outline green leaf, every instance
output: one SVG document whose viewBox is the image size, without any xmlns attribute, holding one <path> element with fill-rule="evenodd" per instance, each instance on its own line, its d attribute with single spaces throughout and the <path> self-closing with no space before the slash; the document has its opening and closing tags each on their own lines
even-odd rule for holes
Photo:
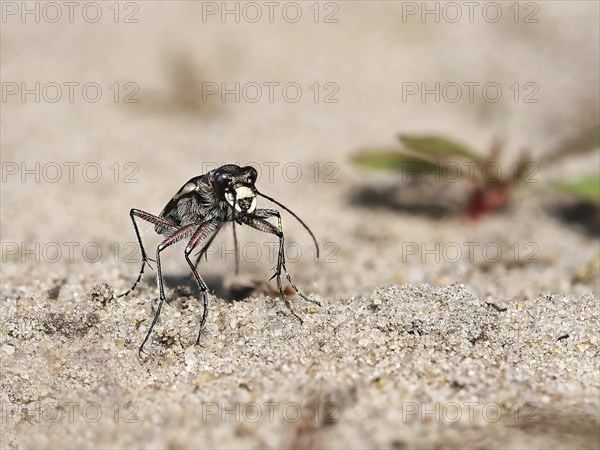
<svg viewBox="0 0 600 450">
<path fill-rule="evenodd" d="M 583 200 L 600 205 L 600 175 L 592 175 L 575 180 L 570 180 L 562 182 L 554 183 L 554 186 L 559 190 L 565 193 L 573 195 Z"/>
<path fill-rule="evenodd" d="M 417 157 L 406 155 L 394 150 L 366 150 L 352 156 L 352 162 L 359 166 L 367 169 L 382 170 L 405 171 L 409 170 L 411 171 L 438 170 L 438 164 Z"/>
<path fill-rule="evenodd" d="M 446 159 L 448 157 L 459 157 L 476 162 L 480 162 L 480 157 L 465 145 L 459 143 L 445 138 L 433 136 L 400 135 L 399 138 L 404 145 L 414 151 L 432 156 L 436 158 Z"/>
</svg>

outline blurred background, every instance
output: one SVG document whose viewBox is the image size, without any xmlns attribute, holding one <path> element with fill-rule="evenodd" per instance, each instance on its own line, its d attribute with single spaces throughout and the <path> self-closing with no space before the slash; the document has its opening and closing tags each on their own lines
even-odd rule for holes
<svg viewBox="0 0 600 450">
<path fill-rule="evenodd" d="M 80 280 L 86 286 L 103 280 L 122 291 L 137 273 L 139 257 L 132 246 L 135 240 L 128 213 L 132 206 L 158 214 L 175 192 L 190 178 L 225 163 L 253 164 L 260 170 L 259 188 L 296 212 L 312 227 L 322 247 L 323 259 L 316 263 L 309 235 L 288 215 L 284 219 L 293 273 L 306 291 L 332 296 L 361 294 L 388 283 L 462 283 L 479 295 L 533 296 L 546 291 L 578 295 L 598 289 L 598 201 L 588 184 L 577 192 L 582 177 L 598 177 L 599 63 L 598 3 L 586 1 L 449 3 L 427 2 L 284 2 L 269 6 L 261 2 L 137 2 L 62 4 L 2 2 L 2 204 L 3 290 L 18 282 L 52 286 L 56 279 Z M 472 215 L 474 183 L 429 177 L 423 184 L 385 160 L 375 171 L 368 152 L 404 152 L 399 135 L 419 138 L 433 136 L 463 144 L 482 156 L 477 164 L 493 160 L 510 180 L 515 161 L 535 163 L 525 183 L 509 183 L 499 202 L 485 198 L 480 212 Z M 250 279 L 267 279 L 274 262 L 265 255 L 273 239 L 240 230 L 240 244 L 253 243 L 242 252 L 241 273 Z M 203 269 L 217 284 L 234 271 L 232 233 L 226 230 L 217 240 L 212 262 Z M 187 276 L 181 247 L 165 256 L 169 275 Z M 564 152 L 551 164 L 537 164 L 550 154 L 590 136 L 592 144 Z M 142 227 L 150 249 L 159 242 L 151 226 Z M 435 147 L 433 157 L 447 164 L 457 159 Z M 558 182 L 572 182 L 571 189 L 555 189 Z"/>
</svg>

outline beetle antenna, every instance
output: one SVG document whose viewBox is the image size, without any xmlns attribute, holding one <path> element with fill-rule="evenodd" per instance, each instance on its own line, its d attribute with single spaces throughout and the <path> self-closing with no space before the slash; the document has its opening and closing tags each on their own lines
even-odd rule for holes
<svg viewBox="0 0 600 450">
<path fill-rule="evenodd" d="M 276 200 L 256 190 L 257 194 L 278 205 L 289 213 L 299 221 L 302 226 L 306 229 L 312 238 L 316 246 L 316 255 L 319 259 L 319 246 L 315 236 L 311 230 L 302 219 L 299 218 L 295 213 L 285 206 Z"/>
</svg>

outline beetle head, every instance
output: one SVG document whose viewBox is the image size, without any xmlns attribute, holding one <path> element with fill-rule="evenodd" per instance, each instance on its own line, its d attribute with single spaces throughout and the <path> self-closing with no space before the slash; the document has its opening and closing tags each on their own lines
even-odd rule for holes
<svg viewBox="0 0 600 450">
<path fill-rule="evenodd" d="M 226 202 L 231 206 L 235 208 L 236 213 L 248 214 L 252 214 L 256 208 L 256 190 L 254 186 L 257 178 L 257 173 L 256 169 L 250 166 L 241 167 L 236 165 L 224 165 L 214 171 L 212 179 L 212 183 L 219 199 Z"/>
</svg>

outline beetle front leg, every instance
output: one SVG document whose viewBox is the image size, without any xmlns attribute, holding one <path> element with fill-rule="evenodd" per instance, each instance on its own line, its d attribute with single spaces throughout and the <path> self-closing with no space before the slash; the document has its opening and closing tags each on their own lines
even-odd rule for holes
<svg viewBox="0 0 600 450">
<path fill-rule="evenodd" d="M 287 269 L 285 261 L 285 241 L 280 214 L 277 210 L 269 209 L 257 210 L 255 216 L 247 219 L 244 223 L 260 231 L 267 233 L 276 235 L 279 239 L 279 246 L 278 259 L 275 273 L 272 278 L 276 278 L 281 298 L 294 316 L 302 323 L 303 319 L 298 316 L 293 309 L 290 302 L 284 292 L 281 277 L 281 271 L 283 270 L 288 281 L 297 294 L 306 301 L 322 306 L 318 301 L 309 298 L 298 289 Z M 278 221 L 278 226 L 276 227 L 265 219 L 269 217 L 277 217 Z"/>
</svg>

